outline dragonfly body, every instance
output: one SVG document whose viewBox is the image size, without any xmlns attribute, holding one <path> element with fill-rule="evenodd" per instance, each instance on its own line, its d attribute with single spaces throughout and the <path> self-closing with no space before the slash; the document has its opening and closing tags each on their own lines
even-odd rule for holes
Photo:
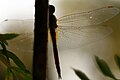
<svg viewBox="0 0 120 80">
<path fill-rule="evenodd" d="M 57 45 L 56 38 L 56 34 L 55 29 L 58 27 L 56 22 L 57 20 L 55 16 L 52 14 L 56 11 L 55 10 L 54 6 L 50 5 L 49 6 L 49 22 L 50 34 L 52 39 L 53 49 L 55 62 L 56 67 L 58 74 L 59 78 L 61 78 L 61 72 L 59 63 L 59 59 Z"/>
</svg>

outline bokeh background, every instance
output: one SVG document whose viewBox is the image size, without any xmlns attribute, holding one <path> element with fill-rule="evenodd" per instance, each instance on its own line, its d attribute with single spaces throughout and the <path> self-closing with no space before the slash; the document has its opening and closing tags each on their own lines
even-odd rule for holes
<svg viewBox="0 0 120 80">
<path fill-rule="evenodd" d="M 62 76 L 63 76 L 62 80 L 80 80 L 75 74 L 71 68 L 71 67 L 82 70 L 84 72 L 88 75 L 91 80 L 111 80 L 110 78 L 104 77 L 98 69 L 95 64 L 94 57 L 94 55 L 96 55 L 102 58 L 107 61 L 109 65 L 116 77 L 120 78 L 120 73 L 114 61 L 114 55 L 116 54 L 120 54 L 120 21 L 120 14 L 118 14 L 118 15 L 107 21 L 101 24 L 102 25 L 106 25 L 112 28 L 113 32 L 108 36 L 103 39 L 100 40 L 90 44 L 87 44 L 83 46 L 79 46 L 78 48 L 65 50 L 60 50 L 59 53 L 61 64 L 62 72 Z M 71 13 L 87 11 L 99 8 L 106 6 L 115 6 L 119 8 L 120 8 L 120 1 L 118 0 L 50 0 L 50 4 L 52 4 L 56 7 L 56 11 L 55 14 L 57 18 Z M 1 23 L 6 19 L 34 19 L 34 0 L 0 0 L 0 19 Z M 13 42 L 17 40 L 15 40 L 10 42 L 10 44 L 9 48 L 15 52 L 17 56 L 21 59 L 30 70 L 32 69 L 32 45 L 32 39 L 28 39 L 30 40 L 27 42 L 25 42 L 24 46 L 19 44 L 16 44 Z M 54 62 L 52 51 L 52 47 L 53 46 L 49 45 L 48 52 L 48 80 L 57 80 L 57 76 L 55 67 Z M 31 26 L 23 27 L 25 26 L 20 26 L 7 27 L 0 25 L 0 33 L 11 32 L 17 32 L 22 33 L 29 32 L 33 30 L 33 27 Z M 1 62 L 0 67 L 0 75 L 4 75 L 1 72 L 4 72 L 4 69 L 2 64 Z M 17 48 L 19 49 L 17 49 L 12 46 L 10 46 L 14 44 Z M 22 36 L 27 39 L 32 37 L 27 37 Z M 24 47 L 24 49 L 20 50 Z M 16 24 L 14 25 L 19 25 L 17 24 Z"/>
</svg>

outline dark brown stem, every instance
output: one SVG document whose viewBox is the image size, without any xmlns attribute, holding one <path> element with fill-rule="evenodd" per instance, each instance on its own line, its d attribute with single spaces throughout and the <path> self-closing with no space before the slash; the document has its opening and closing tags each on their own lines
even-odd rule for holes
<svg viewBox="0 0 120 80">
<path fill-rule="evenodd" d="M 33 80 L 46 80 L 46 73 L 47 57 L 47 44 L 48 38 L 47 40 L 48 36 L 48 35 L 47 31 L 48 33 L 47 26 L 47 21 L 48 5 L 48 0 L 36 0 L 35 3 L 35 21 L 34 36 L 34 47 L 33 62 Z"/>
</svg>

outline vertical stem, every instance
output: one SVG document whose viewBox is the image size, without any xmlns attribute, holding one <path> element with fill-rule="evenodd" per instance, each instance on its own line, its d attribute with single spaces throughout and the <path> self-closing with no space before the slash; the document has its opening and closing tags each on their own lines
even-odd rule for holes
<svg viewBox="0 0 120 80">
<path fill-rule="evenodd" d="M 35 3 L 35 21 L 34 36 L 34 47 L 33 62 L 33 80 L 46 80 L 46 73 L 47 57 L 47 42 L 48 38 L 47 40 L 48 36 L 47 23 L 48 4 L 48 0 L 36 0 Z"/>
</svg>

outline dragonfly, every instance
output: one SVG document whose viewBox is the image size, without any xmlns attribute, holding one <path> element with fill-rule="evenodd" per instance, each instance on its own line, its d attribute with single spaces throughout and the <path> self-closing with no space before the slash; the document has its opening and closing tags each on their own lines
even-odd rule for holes
<svg viewBox="0 0 120 80">
<path fill-rule="evenodd" d="M 57 23 L 58 27 L 55 30 L 56 34 L 57 44 L 58 50 L 62 50 L 67 49 L 77 48 L 84 45 L 89 44 L 89 43 L 97 41 L 105 38 L 113 32 L 112 28 L 101 24 L 109 20 L 118 14 L 119 14 L 120 11 L 119 8 L 112 6 L 105 6 L 107 7 L 103 7 L 96 9 L 85 12 L 75 13 L 66 15 L 61 17 L 57 19 Z M 34 37 L 33 33 L 34 23 L 34 19 L 5 19 L 1 24 L 3 33 L 4 32 L 14 32 L 20 34 L 18 37 L 8 42 L 9 44 L 9 48 L 15 51 L 18 51 L 22 53 L 30 53 L 32 52 L 33 44 L 33 37 Z M 20 32 L 16 31 L 18 30 L 19 27 Z M 50 41 L 51 43 L 51 40 Z"/>
</svg>

